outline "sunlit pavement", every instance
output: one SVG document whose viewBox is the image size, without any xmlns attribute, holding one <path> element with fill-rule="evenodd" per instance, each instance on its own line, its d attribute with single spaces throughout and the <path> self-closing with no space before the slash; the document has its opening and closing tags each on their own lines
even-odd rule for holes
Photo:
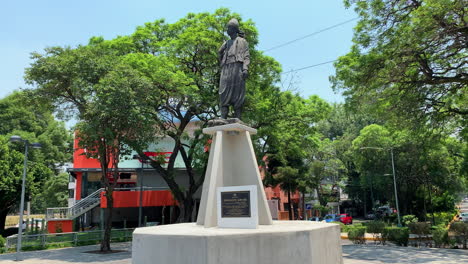
<svg viewBox="0 0 468 264">
<path fill-rule="evenodd" d="M 417 263 L 430 264 L 459 264 L 468 263 L 468 250 L 454 249 L 442 249 L 420 248 L 389 246 L 376 246 L 372 244 L 364 245 L 353 245 L 347 240 L 343 240 L 343 254 L 344 264 L 361 264 L 392 263 L 413 264 Z M 87 251 L 97 250 L 99 246 L 90 246 L 40 251 L 24 252 L 23 255 L 24 260 L 20 262 L 15 262 L 15 254 L 6 254 L 0 255 L 0 264 L 13 263 L 20 264 L 71 264 L 90 264 L 94 263 L 115 264 L 131 264 L 131 243 L 118 243 L 111 246 L 115 250 L 123 250 L 124 252 L 109 254 L 100 254 L 84 253 Z M 154 264 L 160 264 L 155 260 Z"/>
</svg>

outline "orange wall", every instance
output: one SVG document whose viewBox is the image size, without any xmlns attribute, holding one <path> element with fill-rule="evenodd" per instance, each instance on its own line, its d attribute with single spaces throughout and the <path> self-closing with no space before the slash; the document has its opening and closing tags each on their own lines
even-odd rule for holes
<svg viewBox="0 0 468 264">
<path fill-rule="evenodd" d="M 100 165 L 99 160 L 95 159 L 88 158 L 84 155 L 85 151 L 85 150 L 79 147 L 79 140 L 75 132 L 74 142 L 73 163 L 73 167 L 76 168 L 100 168 Z"/>
<path fill-rule="evenodd" d="M 177 203 L 174 199 L 171 192 L 167 190 L 162 191 L 143 191 L 142 204 L 143 207 L 154 206 L 168 206 L 177 205 Z M 113 193 L 114 203 L 113 208 L 125 207 L 138 207 L 140 199 L 140 191 L 114 191 Z M 107 208 L 107 200 L 102 191 L 101 196 L 101 208 Z"/>
<path fill-rule="evenodd" d="M 73 227 L 72 229 L 73 224 L 73 220 L 49 220 L 47 226 L 48 232 L 51 233 L 62 233 L 73 232 Z M 61 228 L 61 232 L 59 232 L 60 230 Z"/>
</svg>

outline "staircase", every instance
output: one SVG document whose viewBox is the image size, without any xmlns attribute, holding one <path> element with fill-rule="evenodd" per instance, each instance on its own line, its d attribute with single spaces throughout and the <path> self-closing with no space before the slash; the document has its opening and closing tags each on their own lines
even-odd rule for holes
<svg viewBox="0 0 468 264">
<path fill-rule="evenodd" d="M 46 220 L 73 219 L 89 211 L 94 208 L 100 204 L 100 195 L 102 191 L 103 193 L 104 188 L 101 188 L 84 198 L 78 201 L 77 203 L 70 207 L 47 208 L 46 213 Z"/>
</svg>

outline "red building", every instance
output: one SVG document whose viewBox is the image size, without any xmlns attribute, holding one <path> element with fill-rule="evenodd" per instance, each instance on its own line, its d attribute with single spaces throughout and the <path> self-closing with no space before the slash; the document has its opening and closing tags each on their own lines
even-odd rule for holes
<svg viewBox="0 0 468 264">
<path fill-rule="evenodd" d="M 122 157 L 119 163 L 119 178 L 113 195 L 114 199 L 113 227 L 135 227 L 139 225 L 139 221 L 156 224 L 166 224 L 174 222 L 178 210 L 177 204 L 164 180 L 155 170 L 146 164 L 141 163 L 139 159 L 133 159 L 134 152 L 130 156 Z M 69 207 L 59 208 L 48 208 L 46 214 L 49 232 L 70 232 L 79 229 L 97 228 L 102 223 L 103 215 L 103 210 L 107 205 L 101 182 L 101 168 L 98 160 L 89 158 L 82 154 L 87 150 L 78 147 L 78 141 L 75 137 L 74 145 L 73 168 L 67 169 L 70 175 L 69 190 Z M 165 153 L 164 149 L 169 149 L 173 144 L 170 139 L 163 140 L 157 145 L 150 147 L 149 156 L 160 155 L 171 155 L 170 151 Z M 183 162 L 178 158 L 175 165 L 176 169 L 176 179 L 183 185 L 188 185 L 188 181 L 185 176 Z M 140 214 L 140 204 L 142 213 Z"/>
</svg>

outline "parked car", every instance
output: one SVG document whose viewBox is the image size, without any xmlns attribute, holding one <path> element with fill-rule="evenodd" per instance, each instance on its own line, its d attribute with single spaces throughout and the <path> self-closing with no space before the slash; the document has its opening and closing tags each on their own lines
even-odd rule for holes
<svg viewBox="0 0 468 264">
<path fill-rule="evenodd" d="M 394 212 L 393 209 L 388 206 L 382 206 L 378 208 L 377 213 L 379 215 L 383 217 L 391 215 Z"/>
<path fill-rule="evenodd" d="M 338 215 L 339 217 L 339 221 L 346 225 L 348 224 L 352 224 L 353 222 L 353 218 L 348 214 L 340 214 Z"/>
<path fill-rule="evenodd" d="M 336 220 L 336 222 L 340 221 L 340 217 L 335 214 L 326 214 L 324 218 L 325 222 L 329 223 L 331 222 L 335 222 Z"/>
<path fill-rule="evenodd" d="M 309 218 L 309 221 L 321 222 L 323 219 L 320 217 L 313 217 Z"/>
<path fill-rule="evenodd" d="M 370 211 L 365 215 L 365 219 L 371 220 L 375 220 L 376 219 L 376 215 L 374 211 Z"/>
<path fill-rule="evenodd" d="M 468 212 L 464 212 L 460 214 L 459 219 L 459 220 L 464 222 L 468 222 Z"/>
</svg>

